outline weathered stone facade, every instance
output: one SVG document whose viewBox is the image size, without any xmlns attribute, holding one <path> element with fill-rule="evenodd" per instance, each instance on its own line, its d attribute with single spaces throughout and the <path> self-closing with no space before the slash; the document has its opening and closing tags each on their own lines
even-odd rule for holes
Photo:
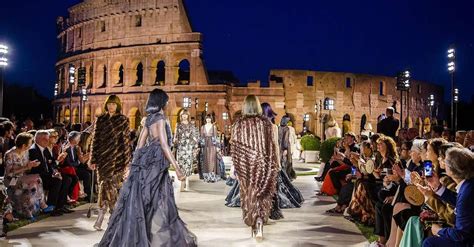
<svg viewBox="0 0 474 247">
<path fill-rule="evenodd" d="M 335 109 L 331 114 L 341 123 L 344 115 L 349 114 L 354 132 L 359 128 L 361 118 L 364 113 L 375 128 L 376 118 L 395 101 L 399 101 L 399 94 L 395 89 L 395 79 L 389 77 L 340 73 L 290 70 L 271 70 L 269 87 L 262 87 L 259 82 L 248 83 L 246 87 L 234 86 L 231 82 L 220 84 L 211 84 L 202 57 L 202 34 L 193 31 L 182 0 L 158 0 L 154 1 L 136 0 L 86 0 L 70 8 L 68 18 L 59 17 L 57 22 L 59 59 L 56 65 L 57 77 L 57 95 L 54 102 L 57 121 L 79 122 L 80 98 L 79 92 L 81 88 L 78 84 L 78 69 L 81 67 L 86 69 L 85 84 L 82 88 L 88 89 L 88 100 L 84 104 L 82 115 L 83 121 L 93 121 L 95 116 L 101 113 L 106 95 L 117 94 L 123 102 L 123 111 L 131 120 L 131 128 L 137 128 L 143 112 L 149 92 L 155 88 L 161 88 L 170 94 L 170 102 L 167 112 L 174 126 L 179 111 L 186 103 L 192 115 L 198 119 L 206 113 L 214 113 L 219 127 L 229 126 L 235 113 L 240 110 L 244 97 L 249 94 L 258 95 L 261 101 L 270 103 L 279 115 L 278 119 L 286 112 L 294 116 L 296 130 L 301 131 L 303 127 L 303 116 L 308 113 L 310 117 L 306 124 L 309 129 L 317 133 L 321 133 L 321 117 L 330 112 L 326 110 L 315 112 L 315 105 L 322 104 L 326 98 L 334 99 Z M 412 84 L 416 91 L 411 96 L 410 118 L 428 117 L 427 96 L 433 93 L 438 100 L 442 98 L 442 88 L 426 83 L 416 81 Z M 74 84 L 69 84 L 69 67 L 76 68 Z M 224 118 L 228 113 L 229 119 Z"/>
</svg>

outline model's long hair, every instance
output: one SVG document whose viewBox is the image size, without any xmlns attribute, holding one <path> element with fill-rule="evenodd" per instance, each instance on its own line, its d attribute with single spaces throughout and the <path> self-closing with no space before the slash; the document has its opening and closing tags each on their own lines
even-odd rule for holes
<svg viewBox="0 0 474 247">
<path fill-rule="evenodd" d="M 262 115 L 266 117 L 273 123 L 275 123 L 275 116 L 277 115 L 272 109 L 270 104 L 266 102 L 265 102 L 261 104 L 263 114 Z"/>
<path fill-rule="evenodd" d="M 260 102 L 257 96 L 253 95 L 247 95 L 245 99 L 242 108 L 242 114 L 244 117 L 247 116 L 249 117 L 262 115 L 262 109 L 260 105 Z"/>
<path fill-rule="evenodd" d="M 153 114 L 161 111 L 166 105 L 169 99 L 169 97 L 166 93 L 166 92 L 160 89 L 154 89 L 150 94 L 145 110 L 147 114 Z"/>
</svg>

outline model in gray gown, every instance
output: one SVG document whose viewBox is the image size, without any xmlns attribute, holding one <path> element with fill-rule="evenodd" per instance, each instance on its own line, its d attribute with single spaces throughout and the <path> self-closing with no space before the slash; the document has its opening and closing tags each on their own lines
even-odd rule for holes
<svg viewBox="0 0 474 247">
<path fill-rule="evenodd" d="M 180 219 L 175 202 L 172 183 L 168 171 L 172 154 L 168 147 L 171 143 L 171 131 L 161 111 L 149 115 L 146 120 L 144 130 L 148 134 L 146 138 L 146 144 L 140 144 L 135 152 L 128 178 L 121 189 L 119 198 L 109 222 L 107 230 L 98 246 L 138 246 L 142 247 L 155 246 L 177 247 L 186 246 L 197 246 L 196 236 L 188 230 L 184 222 Z M 147 134 L 142 133 L 140 139 Z"/>
</svg>

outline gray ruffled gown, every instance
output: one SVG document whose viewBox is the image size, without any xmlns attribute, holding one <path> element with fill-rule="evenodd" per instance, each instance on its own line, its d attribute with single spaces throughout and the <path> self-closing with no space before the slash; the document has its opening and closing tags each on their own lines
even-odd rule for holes
<svg viewBox="0 0 474 247">
<path fill-rule="evenodd" d="M 101 241 L 98 246 L 141 246 L 139 247 L 158 246 L 174 247 L 181 246 L 197 246 L 197 241 L 196 236 L 187 229 L 185 223 L 180 219 L 175 202 L 172 183 L 168 171 L 169 163 L 162 151 L 158 138 L 150 136 L 148 138 L 147 145 L 135 151 L 134 157 L 128 178 L 121 189 L 119 198 L 109 222 L 108 227 Z M 145 128 L 148 128 L 159 120 L 165 118 L 161 113 L 153 113 L 146 120 Z M 167 137 L 171 137 L 170 125 L 166 124 Z"/>
</svg>

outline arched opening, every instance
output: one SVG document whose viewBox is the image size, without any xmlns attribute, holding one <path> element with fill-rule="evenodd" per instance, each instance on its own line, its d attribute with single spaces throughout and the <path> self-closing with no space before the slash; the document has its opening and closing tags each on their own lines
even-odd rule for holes
<svg viewBox="0 0 474 247">
<path fill-rule="evenodd" d="M 137 107 L 132 107 L 129 112 L 130 128 L 131 129 L 137 130 L 140 126 L 141 120 L 142 119 L 141 114 Z"/>
<path fill-rule="evenodd" d="M 178 76 L 177 85 L 189 85 L 190 81 L 190 64 L 188 60 L 186 58 L 179 63 Z"/>
<path fill-rule="evenodd" d="M 140 64 L 139 62 L 136 68 L 136 77 L 135 86 L 139 86 L 143 85 L 143 65 L 140 61 Z"/>
<path fill-rule="evenodd" d="M 423 133 L 423 119 L 422 121 L 421 117 L 417 117 L 419 118 L 416 118 L 416 124 L 415 124 L 418 131 L 418 135 L 420 135 L 420 133 Z"/>
<path fill-rule="evenodd" d="M 117 62 L 113 65 L 111 73 L 112 77 L 111 80 L 114 86 L 123 86 L 124 80 L 124 65 L 119 62 Z"/>
<path fill-rule="evenodd" d="M 367 122 L 367 118 L 366 114 L 363 114 L 361 118 L 360 131 L 363 132 L 361 131 L 365 129 L 364 128 Z"/>
<path fill-rule="evenodd" d="M 102 107 L 98 107 L 96 108 L 94 113 L 95 117 L 100 117 L 98 116 L 102 115 L 103 111 L 103 108 Z"/>
<path fill-rule="evenodd" d="M 85 115 L 84 121 L 86 122 L 90 121 L 88 122 L 92 122 L 91 113 L 91 106 L 85 106 L 84 109 L 84 117 Z"/>
<path fill-rule="evenodd" d="M 342 134 L 343 136 L 347 133 L 352 131 L 351 120 L 351 119 L 350 115 L 346 113 L 343 117 L 342 128 Z"/>
<path fill-rule="evenodd" d="M 156 70 L 155 73 L 155 85 L 157 85 L 161 86 L 165 85 L 165 72 L 166 74 L 165 62 L 163 61 L 159 61 L 157 64 Z"/>
<path fill-rule="evenodd" d="M 183 108 L 179 107 L 177 107 L 173 109 L 170 116 L 170 124 L 173 131 L 176 128 L 177 124 L 179 121 L 179 115 L 183 110 Z"/>
<path fill-rule="evenodd" d="M 66 122 L 69 123 L 71 119 L 71 113 L 69 108 L 66 108 L 64 112 L 64 117 L 63 122 L 66 123 Z"/>
<path fill-rule="evenodd" d="M 98 88 L 105 88 L 107 85 L 107 69 L 106 65 L 103 65 L 102 70 L 102 85 Z"/>
<path fill-rule="evenodd" d="M 405 121 L 405 125 L 407 129 L 410 128 L 414 127 L 413 126 L 413 120 L 412 120 L 411 116 L 410 116 L 406 118 Z"/>
<path fill-rule="evenodd" d="M 73 109 L 73 117 L 72 122 L 73 124 L 78 123 L 79 123 L 79 110 L 77 107 Z"/>
<path fill-rule="evenodd" d="M 94 77 L 94 69 L 92 65 L 89 68 L 89 75 L 87 88 L 89 89 L 93 87 Z"/>
<path fill-rule="evenodd" d="M 428 118 L 425 118 L 423 126 L 423 133 L 424 135 L 430 132 L 431 132 L 431 122 L 430 118 L 426 117 Z"/>
<path fill-rule="evenodd" d="M 117 84 L 123 85 L 124 81 L 124 69 L 123 65 L 120 65 L 118 72 L 118 79 Z"/>
<path fill-rule="evenodd" d="M 65 78 L 65 68 L 63 68 L 65 67 L 61 68 L 60 76 L 60 80 L 61 88 L 62 92 L 66 92 L 67 91 L 67 87 L 66 83 L 67 85 Z"/>
</svg>

